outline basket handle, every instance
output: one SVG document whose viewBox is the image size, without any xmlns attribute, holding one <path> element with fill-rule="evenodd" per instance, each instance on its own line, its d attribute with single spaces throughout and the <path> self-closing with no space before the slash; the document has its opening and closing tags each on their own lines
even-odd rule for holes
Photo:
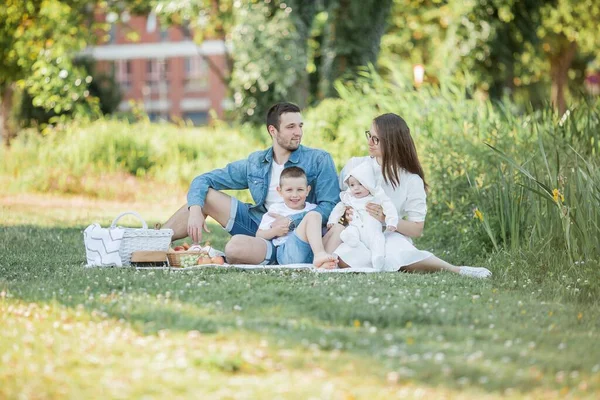
<svg viewBox="0 0 600 400">
<path fill-rule="evenodd" d="M 127 211 L 129 212 L 124 212 L 118 215 L 113 221 L 110 228 L 112 229 L 116 228 L 117 225 L 116 225 L 119 219 L 126 215 L 132 215 L 134 216 L 142 222 L 142 226 L 144 230 L 148 228 L 147 224 L 143 218 L 137 213 L 132 211 Z"/>
</svg>

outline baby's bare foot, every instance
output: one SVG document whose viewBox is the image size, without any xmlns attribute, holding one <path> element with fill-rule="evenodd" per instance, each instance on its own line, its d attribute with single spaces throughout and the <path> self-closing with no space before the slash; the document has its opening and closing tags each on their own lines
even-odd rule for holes
<svg viewBox="0 0 600 400">
<path fill-rule="evenodd" d="M 332 269 L 337 267 L 338 259 L 337 255 L 332 255 L 325 252 L 321 252 L 316 254 L 315 255 L 313 261 L 313 265 L 318 268 Z"/>
</svg>

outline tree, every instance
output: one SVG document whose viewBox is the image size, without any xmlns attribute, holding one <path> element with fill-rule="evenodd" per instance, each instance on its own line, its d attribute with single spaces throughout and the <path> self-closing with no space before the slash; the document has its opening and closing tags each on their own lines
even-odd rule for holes
<svg viewBox="0 0 600 400">
<path fill-rule="evenodd" d="M 6 144 L 16 133 L 8 123 L 13 103 L 13 93 L 17 86 L 26 91 L 34 106 L 59 115 L 65 111 L 75 116 L 80 115 L 99 114 L 98 99 L 90 93 L 92 78 L 81 63 L 76 62 L 77 55 L 88 46 L 95 43 L 100 26 L 94 22 L 94 12 L 131 9 L 138 13 L 148 11 L 151 0 L 123 0 L 119 1 L 93 0 L 5 0 L 5 4 L 0 9 L 0 93 L 2 101 L 1 116 L 2 121 L 1 128 Z"/>
<path fill-rule="evenodd" d="M 429 74 L 441 77 L 461 75 L 465 70 L 479 86 L 493 97 L 501 97 L 507 91 L 514 94 L 519 88 L 526 88 L 530 91 L 537 85 L 552 86 L 550 96 L 546 95 L 562 114 L 566 109 L 565 96 L 570 70 L 576 57 L 591 57 L 600 47 L 600 36 L 597 31 L 597 22 L 600 18 L 600 3 L 595 0 L 477 0 L 473 2 L 454 0 L 395 0 L 391 15 L 390 27 L 383 39 L 382 64 L 403 62 L 424 63 Z"/>
<path fill-rule="evenodd" d="M 234 97 L 234 103 L 243 121 L 262 122 L 263 116 L 256 113 L 256 109 L 263 110 L 273 103 L 285 99 L 296 102 L 303 106 L 312 101 L 335 95 L 332 88 L 334 80 L 355 77 L 359 67 L 376 62 L 379 51 L 379 46 L 392 0 L 317 0 L 311 1 L 293 0 L 199 1 L 195 2 L 163 0 L 157 6 L 170 22 L 189 24 L 194 29 L 214 31 L 220 20 L 227 22 L 220 25 L 220 32 L 230 44 L 231 72 L 229 85 Z M 205 36 L 197 33 L 196 40 L 202 40 Z M 319 29 L 313 30 L 316 21 Z M 311 78 L 317 82 L 311 84 Z"/>
<path fill-rule="evenodd" d="M 88 109 L 94 104 L 89 101 L 88 85 L 91 79 L 84 69 L 73 64 L 74 54 L 84 48 L 87 42 L 93 9 L 88 6 L 85 0 L 58 1 L 54 0 L 7 0 L 6 6 L 0 8 L 0 74 L 0 91 L 2 95 L 2 108 L 3 132 L 5 143 L 16 134 L 8 124 L 8 116 L 11 112 L 13 92 L 17 84 L 31 96 L 34 105 L 59 113 L 64 110 L 82 111 L 82 108 Z"/>
<path fill-rule="evenodd" d="M 327 2 L 327 10 L 328 18 L 321 51 L 322 55 L 319 90 L 319 98 L 331 97 L 333 93 L 333 85 L 336 80 L 345 76 L 351 78 L 355 76 L 359 67 L 377 63 L 380 47 L 381 39 L 385 31 L 387 18 L 390 12 L 393 0 L 336 0 Z"/>
<path fill-rule="evenodd" d="M 272 103 L 283 100 L 292 101 L 304 106 L 308 98 L 307 41 L 316 8 L 313 2 L 291 1 L 277 1 L 266 2 L 250 1 L 235 8 L 234 15 L 236 23 L 231 34 L 231 43 L 233 50 L 233 68 L 230 86 L 232 90 L 236 108 L 242 112 L 242 119 L 262 123 L 265 116 L 256 114 L 255 110 L 265 111 Z"/>
<path fill-rule="evenodd" d="M 569 77 L 569 69 L 577 52 L 600 55 L 600 34 L 598 26 L 600 19 L 600 2 L 593 0 L 558 0 L 549 2 L 543 5 L 540 11 L 542 22 L 536 32 L 542 43 L 542 48 L 549 61 L 550 73 L 552 80 L 552 86 L 551 101 L 562 115 L 566 110 L 565 90 Z"/>
</svg>

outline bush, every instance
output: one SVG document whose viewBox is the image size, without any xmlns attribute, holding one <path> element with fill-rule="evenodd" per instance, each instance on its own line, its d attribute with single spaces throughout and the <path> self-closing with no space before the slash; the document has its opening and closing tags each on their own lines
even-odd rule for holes
<svg viewBox="0 0 600 400">
<path fill-rule="evenodd" d="M 598 104 L 580 104 L 561 118 L 549 109 L 517 116 L 510 102 L 493 103 L 474 99 L 466 88 L 450 84 L 416 90 L 400 76 L 392 74 L 393 82 L 384 81 L 373 70 L 366 70 L 356 82 L 337 86 L 340 98 L 323 101 L 319 106 L 305 111 L 305 134 L 303 143 L 309 146 L 328 149 L 340 170 L 351 156 L 367 155 L 367 143 L 363 135 L 374 117 L 385 112 L 393 112 L 402 116 L 411 128 L 430 187 L 428 195 L 429 214 L 425 237 L 419 243 L 454 263 L 484 262 L 489 252 L 546 251 L 567 256 L 572 264 L 600 259 L 600 179 L 597 160 L 600 120 Z M 44 138 L 31 131 L 23 133 L 2 156 L 0 171 L 15 178 L 12 183 L 28 190 L 55 191 L 101 195 L 94 183 L 99 179 L 123 180 L 123 174 L 186 187 L 198 173 L 224 166 L 228 162 L 247 157 L 249 152 L 269 146 L 270 141 L 264 129 L 247 125 L 230 129 L 219 124 L 212 128 L 193 129 L 146 123 L 132 124 L 105 119 L 91 123 L 75 123 Z"/>
<path fill-rule="evenodd" d="M 490 250 L 545 249 L 570 255 L 571 263 L 600 259 L 600 199 L 597 155 L 599 150 L 600 116 L 598 104 L 579 104 L 561 118 L 549 109 L 516 116 L 513 104 L 506 102 L 491 103 L 473 99 L 465 88 L 450 84 L 416 90 L 400 76 L 395 76 L 393 83 L 382 80 L 373 70 L 366 70 L 358 81 L 343 86 L 338 84 L 339 99 L 325 101 L 307 113 L 307 126 L 315 131 L 306 136 L 306 144 L 329 149 L 340 169 L 350 156 L 368 154 L 363 134 L 375 116 L 391 111 L 402 116 L 411 128 L 430 187 L 428 198 L 430 214 L 428 225 L 433 223 L 434 237 L 427 233 L 421 243 L 434 248 L 450 250 L 455 254 L 446 257 L 457 263 L 475 262 L 478 254 L 485 254 Z"/>
<path fill-rule="evenodd" d="M 10 150 L 5 153 L 0 164 L 0 172 L 13 177 L 13 189 L 78 193 L 103 197 L 104 193 L 94 191 L 94 178 L 110 179 L 111 175 L 119 186 L 122 173 L 144 179 L 187 187 L 193 178 L 200 172 L 224 166 L 228 162 L 247 156 L 248 152 L 262 147 L 253 137 L 243 136 L 236 131 L 226 128 L 180 128 L 173 125 L 158 125 L 145 122 L 135 123 L 104 119 L 93 122 L 75 122 L 64 129 L 43 137 L 33 130 L 24 131 L 12 144 Z"/>
</svg>

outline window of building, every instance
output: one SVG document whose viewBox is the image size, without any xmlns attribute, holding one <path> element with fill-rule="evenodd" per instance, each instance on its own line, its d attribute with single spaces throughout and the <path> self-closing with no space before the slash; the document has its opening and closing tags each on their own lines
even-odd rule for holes
<svg viewBox="0 0 600 400">
<path fill-rule="evenodd" d="M 183 119 L 186 121 L 191 121 L 195 126 L 206 125 L 208 122 L 208 112 L 206 111 L 193 111 L 191 112 L 185 112 L 183 115 Z"/>
<path fill-rule="evenodd" d="M 164 59 L 151 59 L 146 61 L 146 86 L 152 91 L 158 91 L 162 85 L 168 87 L 168 80 L 167 76 L 168 72 L 168 61 Z"/>
<path fill-rule="evenodd" d="M 208 69 L 207 62 L 199 55 L 197 56 L 189 57 L 185 59 L 185 86 L 184 84 L 185 91 L 202 91 L 208 89 Z"/>
<path fill-rule="evenodd" d="M 160 29 L 160 39 L 162 42 L 169 41 L 169 33 L 167 28 L 166 27 Z"/>
<path fill-rule="evenodd" d="M 168 121 L 168 117 L 166 117 L 165 113 L 161 112 L 153 111 L 149 112 L 147 112 L 148 117 L 151 122 L 159 122 Z"/>
<path fill-rule="evenodd" d="M 110 27 L 109 36 L 110 37 L 109 42 L 111 44 L 115 44 L 117 41 L 117 26 L 114 22 Z"/>
<path fill-rule="evenodd" d="M 121 89 L 123 93 L 127 93 L 131 89 L 132 81 L 132 62 L 129 60 L 117 60 L 114 65 L 115 78 Z"/>
</svg>

